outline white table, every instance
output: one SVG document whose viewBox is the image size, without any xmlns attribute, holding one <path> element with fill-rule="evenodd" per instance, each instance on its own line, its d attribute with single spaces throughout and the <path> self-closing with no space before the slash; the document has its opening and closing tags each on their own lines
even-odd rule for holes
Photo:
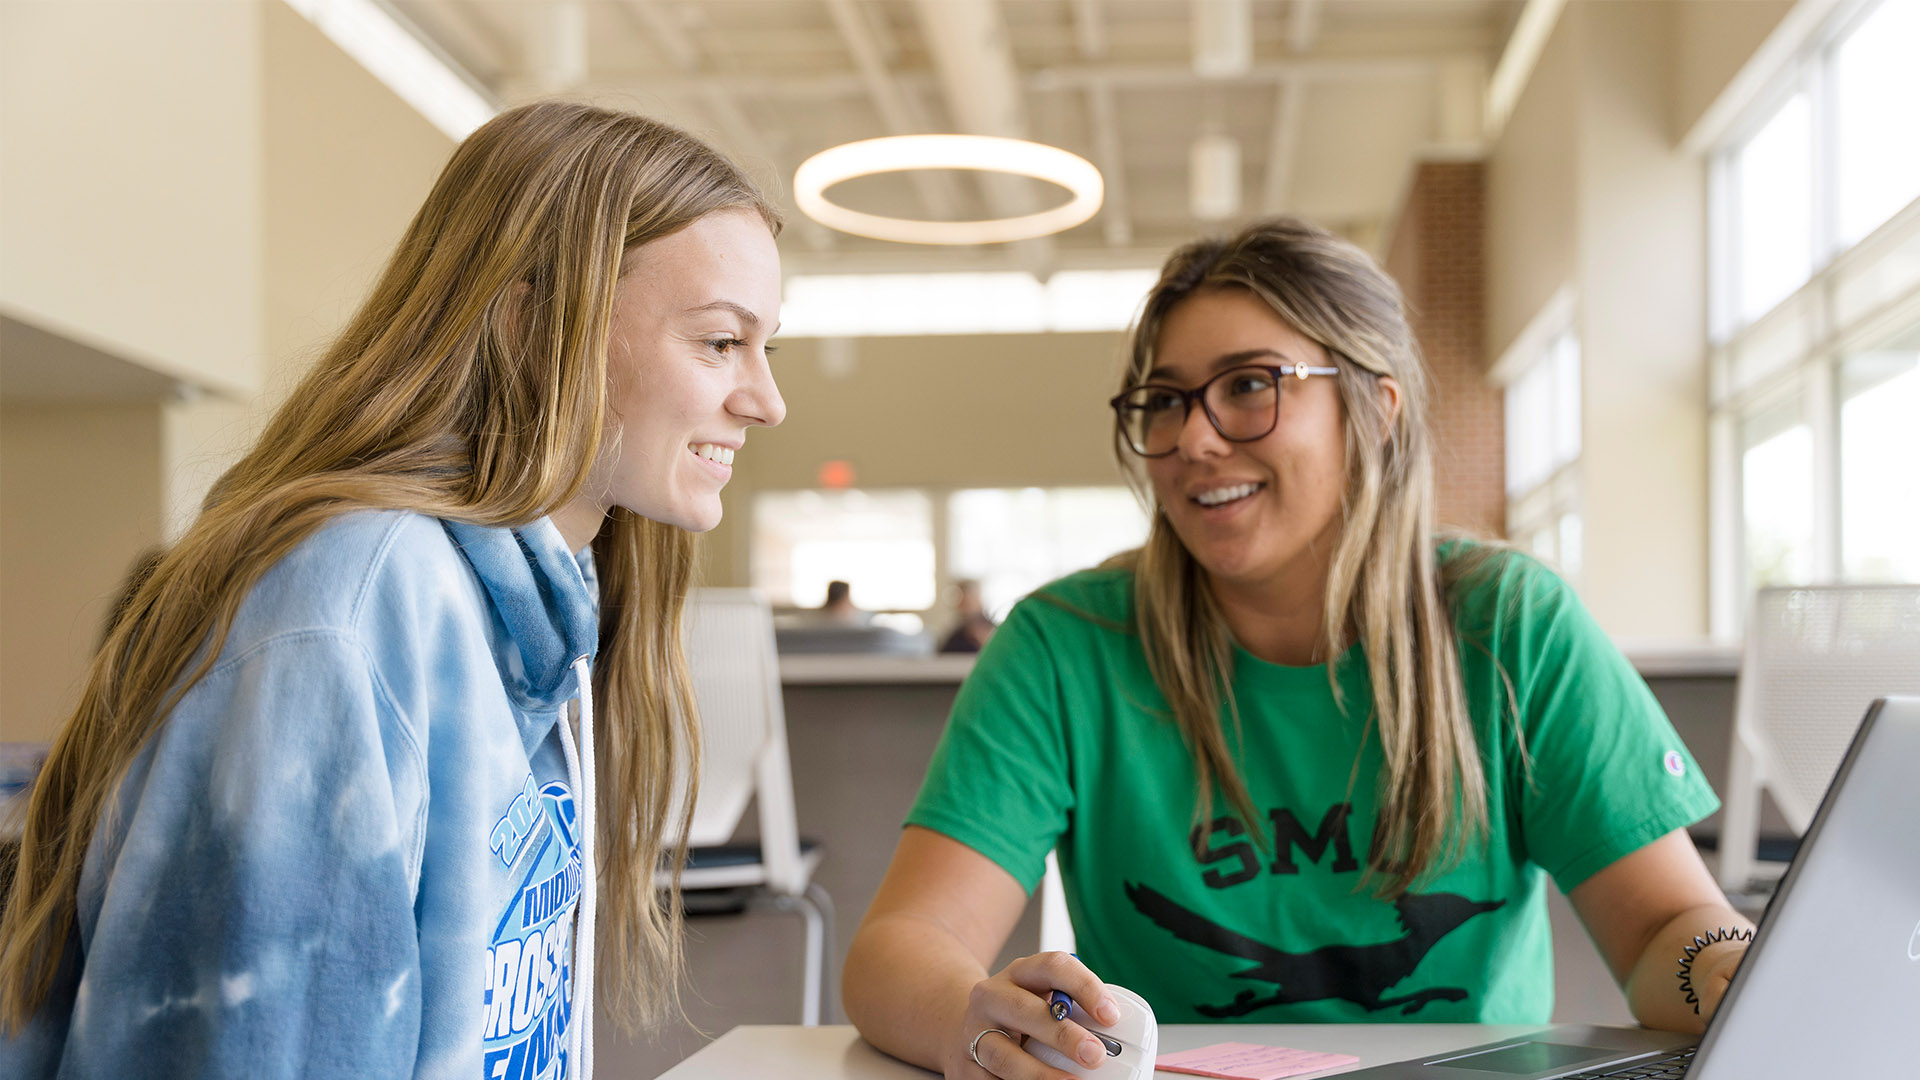
<svg viewBox="0 0 1920 1080">
<path fill-rule="evenodd" d="M 863 1041 L 851 1026 L 744 1026 L 735 1028 L 663 1075 L 662 1080 L 742 1080 L 746 1078 L 777 1077 L 781 1080 L 919 1080 L 934 1075 L 882 1054 Z M 1164 1053 L 1222 1042 L 1246 1042 L 1356 1055 L 1362 1060 L 1351 1067 L 1308 1074 L 1318 1077 L 1537 1032 L 1545 1025 L 1401 1024 L 1328 1024 L 1324 1025 L 1167 1025 L 1160 1028 L 1159 1049 Z M 1160 1072 L 1161 1080 L 1175 1080 L 1184 1074 Z"/>
</svg>

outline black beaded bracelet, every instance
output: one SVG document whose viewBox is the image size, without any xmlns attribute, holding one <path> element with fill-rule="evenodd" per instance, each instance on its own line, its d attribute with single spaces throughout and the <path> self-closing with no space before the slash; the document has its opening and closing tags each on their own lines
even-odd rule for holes
<svg viewBox="0 0 1920 1080">
<path fill-rule="evenodd" d="M 1732 929 L 1725 927 L 1718 927 L 1704 935 L 1696 935 L 1684 949 L 1677 974 L 1680 986 L 1687 1003 L 1691 1004 L 1696 1015 L 1700 1012 L 1700 1000 L 1691 981 L 1691 970 L 1693 962 L 1700 952 L 1710 945 L 1724 941 L 1741 940 L 1751 943 L 1755 933 L 1752 928 Z"/>
</svg>

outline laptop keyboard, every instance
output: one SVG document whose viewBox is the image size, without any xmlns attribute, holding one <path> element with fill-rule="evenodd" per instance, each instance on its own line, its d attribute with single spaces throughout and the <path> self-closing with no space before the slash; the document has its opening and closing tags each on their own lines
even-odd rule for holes
<svg viewBox="0 0 1920 1080">
<path fill-rule="evenodd" d="M 1566 1075 L 1560 1080 L 1678 1080 L 1684 1076 L 1697 1048 L 1690 1047 L 1668 1057 L 1649 1060 L 1643 1060 L 1616 1068 L 1604 1068 L 1599 1071 L 1584 1071 Z"/>
</svg>

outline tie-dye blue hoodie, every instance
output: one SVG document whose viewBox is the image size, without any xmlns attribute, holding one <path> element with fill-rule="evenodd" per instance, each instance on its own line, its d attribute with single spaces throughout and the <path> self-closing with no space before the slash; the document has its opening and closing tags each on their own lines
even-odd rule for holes
<svg viewBox="0 0 1920 1080">
<path fill-rule="evenodd" d="M 0 1044 L 0 1077 L 433 1077 L 555 1080 L 590 1071 L 591 980 L 591 725 L 576 754 L 568 704 L 582 692 L 597 639 L 597 587 L 590 555 L 573 556 L 550 520 L 513 530 L 469 526 L 401 512 L 354 512 L 329 523 L 267 572 L 245 600 L 215 665 L 183 698 L 131 766 L 116 806 L 93 836 L 79 888 L 77 919 L 54 990 L 20 1038 Z"/>
</svg>

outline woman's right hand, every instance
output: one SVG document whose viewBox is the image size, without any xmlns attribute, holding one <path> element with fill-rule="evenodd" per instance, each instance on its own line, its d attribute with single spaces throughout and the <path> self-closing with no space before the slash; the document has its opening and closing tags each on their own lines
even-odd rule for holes
<svg viewBox="0 0 1920 1080">
<path fill-rule="evenodd" d="M 1116 1023 L 1121 1017 L 1117 1006 L 1106 994 L 1104 986 L 1078 958 L 1063 952 L 1049 952 L 1023 957 L 972 986 L 957 1045 L 950 1047 L 944 1071 L 948 1080 L 978 1080 L 985 1076 L 1005 1080 L 1073 1080 L 1072 1076 L 1039 1061 L 1024 1049 L 1028 1040 L 1036 1040 L 1089 1067 L 1099 1065 L 1107 1056 L 1099 1041 L 1074 1019 L 1055 1020 L 1049 1009 L 1048 996 L 1055 989 L 1065 992 L 1084 1011 L 1102 1024 Z"/>
</svg>

